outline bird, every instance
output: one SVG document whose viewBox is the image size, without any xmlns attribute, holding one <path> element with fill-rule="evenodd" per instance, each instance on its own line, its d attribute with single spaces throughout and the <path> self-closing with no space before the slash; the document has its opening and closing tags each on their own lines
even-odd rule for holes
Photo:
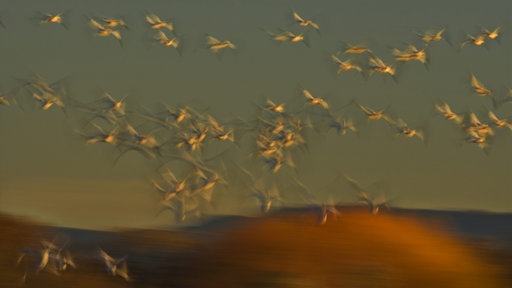
<svg viewBox="0 0 512 288">
<path fill-rule="evenodd" d="M 10 104 L 9 98 L 8 100 L 7 97 L 3 95 L 0 95 L 0 105 L 5 106 L 9 106 Z"/>
<path fill-rule="evenodd" d="M 501 119 L 496 116 L 494 112 L 490 111 L 488 111 L 488 115 L 489 119 L 493 122 L 494 126 L 500 128 L 507 128 L 512 131 L 512 125 L 509 121 L 505 119 Z"/>
<path fill-rule="evenodd" d="M 177 50 L 180 46 L 180 40 L 178 37 L 174 37 L 170 39 L 168 37 L 163 31 L 159 30 L 156 34 L 154 38 L 160 44 L 167 47 L 173 47 Z"/>
<path fill-rule="evenodd" d="M 389 109 L 390 105 L 385 108 L 377 111 L 365 106 L 358 104 L 357 104 L 359 107 L 365 114 L 368 120 L 377 120 L 381 119 L 385 120 L 388 124 L 392 124 L 393 120 L 387 115 L 384 113 Z"/>
<path fill-rule="evenodd" d="M 166 186 L 162 186 L 154 180 L 151 181 L 152 185 L 158 192 L 162 194 L 162 201 L 169 201 L 177 197 L 180 193 L 184 192 L 188 183 L 187 180 L 188 176 L 183 179 L 184 180 L 178 181 L 177 177 L 171 171 L 167 169 L 168 170 L 160 175 L 165 181 Z M 172 179 L 165 179 L 170 177 Z"/>
<path fill-rule="evenodd" d="M 103 17 L 101 21 L 103 22 L 105 26 L 111 28 L 122 27 L 126 29 L 128 29 L 128 26 L 125 20 L 121 18 L 113 18 Z"/>
<path fill-rule="evenodd" d="M 298 24 L 299 25 L 303 27 L 307 27 L 309 26 L 313 28 L 318 31 L 320 30 L 319 25 L 314 22 L 311 20 L 306 20 L 299 15 L 296 11 L 292 11 L 293 17 L 294 19 Z"/>
<path fill-rule="evenodd" d="M 118 40 L 119 43 L 122 48 L 122 37 L 121 33 L 117 30 L 114 30 L 108 27 L 101 24 L 96 20 L 92 18 L 89 18 L 89 24 L 93 29 L 97 29 L 95 35 L 97 36 L 106 37 L 111 36 Z"/>
<path fill-rule="evenodd" d="M 358 199 L 366 204 L 373 215 L 377 215 L 381 208 L 385 208 L 389 209 L 388 202 L 385 197 L 375 198 L 369 197 L 370 193 L 366 189 L 362 188 L 360 184 L 354 179 L 346 175 L 343 175 L 346 181 L 355 189 L 358 194 Z"/>
<path fill-rule="evenodd" d="M 422 142 L 426 139 L 425 138 L 424 132 L 419 130 L 410 128 L 402 119 L 399 119 L 394 121 L 393 125 L 394 125 L 399 135 L 403 135 L 409 138 L 415 137 L 419 138 Z"/>
<path fill-rule="evenodd" d="M 291 178 L 301 189 L 302 193 L 298 195 L 308 204 L 309 208 L 315 211 L 318 215 L 318 221 L 319 225 L 325 225 L 327 222 L 330 213 L 337 219 L 341 214 L 333 200 L 331 196 L 327 197 L 327 200 L 318 200 L 319 196 L 315 193 L 296 177 Z"/>
<path fill-rule="evenodd" d="M 443 27 L 435 32 L 433 31 L 427 31 L 423 33 L 417 33 L 421 40 L 427 44 L 429 44 L 432 42 L 437 42 L 443 40 L 443 35 L 446 29 L 447 28 Z"/>
<path fill-rule="evenodd" d="M 113 276 L 118 276 L 129 282 L 131 279 L 128 273 L 126 258 L 127 257 L 124 257 L 116 259 L 112 257 L 103 250 L 104 249 L 99 248 L 98 251 L 99 255 L 104 263 L 106 267 L 107 272 Z"/>
<path fill-rule="evenodd" d="M 316 105 L 320 106 L 324 109 L 328 111 L 329 109 L 329 104 L 322 98 L 318 97 L 314 97 L 307 89 L 303 89 L 302 92 L 304 96 L 307 100 L 306 104 L 312 105 Z"/>
<path fill-rule="evenodd" d="M 492 128 L 489 124 L 481 122 L 478 118 L 475 113 L 471 112 L 470 114 L 469 112 L 469 123 L 466 123 L 462 126 L 464 127 L 466 132 L 470 134 L 472 133 L 476 133 L 476 134 L 484 137 L 488 135 L 493 136 L 494 132 Z"/>
<path fill-rule="evenodd" d="M 41 13 L 41 15 L 39 18 L 39 24 L 52 24 L 52 23 L 61 25 L 62 26 L 67 29 L 67 26 L 64 20 L 64 17 L 65 13 L 64 12 L 60 12 L 58 13 Z"/>
<path fill-rule="evenodd" d="M 363 69 L 358 65 L 352 64 L 351 59 L 349 59 L 344 61 L 340 60 L 337 56 L 333 55 L 331 55 L 331 58 L 334 63 L 336 63 L 338 68 L 337 73 L 338 75 L 346 71 L 355 70 L 361 73 L 363 72 Z"/>
<path fill-rule="evenodd" d="M 469 131 L 467 137 L 463 140 L 467 143 L 475 144 L 479 149 L 480 149 L 487 155 L 489 154 L 490 142 L 489 138 L 485 135 L 481 135 L 477 133 L 474 131 Z"/>
<path fill-rule="evenodd" d="M 99 133 L 95 134 L 85 134 L 80 131 L 76 132 L 86 139 L 86 144 L 105 143 L 110 144 L 114 146 L 118 146 L 120 142 L 119 135 L 121 131 L 121 126 L 117 125 L 112 128 L 110 132 L 107 133 L 102 127 L 92 122 L 89 122 L 88 125 L 92 125 Z"/>
<path fill-rule="evenodd" d="M 352 119 L 348 118 L 348 119 L 340 117 L 342 116 L 334 117 L 331 113 L 327 116 L 329 117 L 329 121 L 328 128 L 334 128 L 336 131 L 338 135 L 346 135 L 349 131 L 358 135 L 358 129 Z"/>
<path fill-rule="evenodd" d="M 485 44 L 485 40 L 487 37 L 488 36 L 484 34 L 480 34 L 476 36 L 474 36 L 467 34 L 467 39 L 461 43 L 460 48 L 462 48 L 467 45 L 472 45 L 476 47 L 482 46 Z"/>
<path fill-rule="evenodd" d="M 395 48 L 392 51 L 393 55 L 395 55 L 395 60 L 404 62 L 417 60 L 418 61 L 424 64 L 428 63 L 427 55 L 425 49 L 427 48 L 424 48 L 420 50 L 413 45 L 409 45 L 406 49 L 402 51 Z"/>
<path fill-rule="evenodd" d="M 440 104 L 434 104 L 435 108 L 444 118 L 445 119 L 449 121 L 453 121 L 460 125 L 462 124 L 464 118 L 462 114 L 457 114 L 453 112 L 451 108 L 447 103 L 443 102 Z"/>
<path fill-rule="evenodd" d="M 479 81 L 473 73 L 470 74 L 471 80 L 470 78 L 471 86 L 472 88 L 475 93 L 480 96 L 492 96 L 493 94 L 491 90 L 490 90 L 486 87 Z"/>
<path fill-rule="evenodd" d="M 488 39 L 495 40 L 499 37 L 500 33 L 501 27 L 496 27 L 496 28 L 492 30 L 489 30 L 485 28 L 484 27 L 482 35 L 486 36 Z"/>
<path fill-rule="evenodd" d="M 235 49 L 236 49 L 236 47 L 232 42 L 228 40 L 224 40 L 222 41 L 212 36 L 208 35 L 206 35 L 206 41 L 208 49 L 215 53 L 218 53 L 224 49 L 228 48 Z"/>
<path fill-rule="evenodd" d="M 278 42 L 289 42 L 293 43 L 302 42 L 307 46 L 308 44 L 309 43 L 305 42 L 305 38 L 303 33 L 295 34 L 291 32 L 287 31 L 283 31 L 280 33 L 275 33 L 267 31 L 267 35 L 268 33 L 272 38 L 273 39 Z"/>
<path fill-rule="evenodd" d="M 152 13 L 145 15 L 145 18 L 148 23 L 149 23 L 152 29 L 160 29 L 165 28 L 174 33 L 175 32 L 174 28 L 174 24 L 171 22 L 165 21 L 163 20 L 158 16 Z"/>
<path fill-rule="evenodd" d="M 54 105 L 58 106 L 63 109 L 64 113 L 65 111 L 65 104 L 61 98 L 59 96 L 45 92 L 41 93 L 43 94 L 38 94 L 34 92 L 32 92 L 32 97 L 37 101 L 38 101 L 42 110 L 47 110 L 53 106 Z"/>
<path fill-rule="evenodd" d="M 265 108 L 266 110 L 277 113 L 284 113 L 285 111 L 285 103 L 277 104 L 272 101 L 273 100 L 267 99 L 266 101 Z"/>
<path fill-rule="evenodd" d="M 396 73 L 396 70 L 394 66 L 385 64 L 380 58 L 376 57 L 370 57 L 369 62 L 370 74 L 377 72 L 376 73 L 388 74 L 393 77 Z"/>
<path fill-rule="evenodd" d="M 363 45 L 359 44 L 355 45 L 349 44 L 344 45 L 346 46 L 343 52 L 343 53 L 354 54 L 359 54 L 366 53 L 371 54 L 372 52 L 371 50 Z"/>
</svg>

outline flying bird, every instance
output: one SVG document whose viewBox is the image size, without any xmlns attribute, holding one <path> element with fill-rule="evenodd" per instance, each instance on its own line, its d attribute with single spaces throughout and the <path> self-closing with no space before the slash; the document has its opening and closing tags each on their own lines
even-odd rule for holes
<svg viewBox="0 0 512 288">
<path fill-rule="evenodd" d="M 313 28 L 318 31 L 320 30 L 319 25 L 311 20 L 306 20 L 299 15 L 296 11 L 292 11 L 293 17 L 294 19 L 298 24 L 299 25 L 303 27 L 307 27 L 309 26 Z"/>
</svg>

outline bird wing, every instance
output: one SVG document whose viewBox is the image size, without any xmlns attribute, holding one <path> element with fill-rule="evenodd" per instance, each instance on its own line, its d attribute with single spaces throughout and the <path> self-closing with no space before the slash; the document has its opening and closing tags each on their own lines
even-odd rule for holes
<svg viewBox="0 0 512 288">
<path fill-rule="evenodd" d="M 297 12 L 293 11 L 293 16 L 296 21 L 301 22 L 305 22 L 305 21 Z"/>
<path fill-rule="evenodd" d="M 207 38 L 207 44 L 209 45 L 213 45 L 221 43 L 219 42 L 221 41 L 217 39 L 212 36 L 208 35 L 206 36 Z"/>
<path fill-rule="evenodd" d="M 302 91 L 304 96 L 308 99 L 311 100 L 315 99 L 312 95 L 307 89 L 303 89 L 303 91 Z"/>
</svg>

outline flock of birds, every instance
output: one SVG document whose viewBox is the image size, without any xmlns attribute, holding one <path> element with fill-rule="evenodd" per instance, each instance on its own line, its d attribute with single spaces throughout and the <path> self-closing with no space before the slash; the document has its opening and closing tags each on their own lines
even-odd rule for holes
<svg viewBox="0 0 512 288">
<path fill-rule="evenodd" d="M 71 253 L 66 249 L 67 241 L 60 244 L 56 242 L 56 239 L 49 241 L 45 239 L 40 240 L 41 247 L 38 249 L 24 248 L 17 260 L 17 265 L 21 265 L 24 263 L 27 268 L 21 279 L 22 283 L 26 283 L 29 273 L 38 273 L 44 270 L 58 276 L 69 268 L 77 269 L 77 265 Z M 101 248 L 98 248 L 98 250 L 94 257 L 95 258 L 103 263 L 107 273 L 113 276 L 118 276 L 122 278 L 126 281 L 131 281 L 128 271 L 126 257 L 115 258 L 111 256 Z M 26 256 L 31 256 L 32 259 L 25 262 Z"/>
<path fill-rule="evenodd" d="M 116 162 L 126 153 L 134 151 L 160 165 L 150 183 L 159 196 L 160 212 L 170 210 L 178 221 L 185 221 L 191 215 L 201 216 L 205 207 L 214 206 L 214 192 L 229 186 L 226 173 L 230 170 L 245 182 L 249 197 L 257 199 L 261 213 L 268 213 L 274 203 L 286 204 L 286 197 L 282 195 L 276 185 L 269 185 L 263 176 L 257 177 L 255 172 L 224 157 L 234 149 L 241 148 L 242 139 L 250 137 L 251 148 L 248 159 L 257 161 L 264 169 L 261 174 L 278 174 L 286 167 L 292 170 L 297 169 L 295 158 L 297 153 L 308 153 L 307 131 L 322 133 L 334 129 L 338 135 L 357 134 L 364 123 L 372 121 L 383 121 L 396 135 L 425 142 L 428 136 L 425 130 L 410 127 L 404 120 L 389 113 L 389 107 L 379 108 L 365 106 L 353 100 L 344 106 L 333 109 L 328 100 L 302 87 L 298 109 L 289 109 L 290 103 L 278 103 L 270 98 L 257 104 L 257 113 L 254 119 L 237 118 L 222 122 L 206 111 L 189 106 L 174 106 L 163 103 L 158 111 L 142 107 L 129 109 L 127 97 L 119 98 L 107 92 L 86 104 L 69 96 L 65 84 L 60 81 L 52 83 L 39 76 L 29 79 L 23 79 L 22 84 L 11 92 L 0 95 L 0 105 L 7 106 L 13 104 L 22 107 L 20 97 L 25 97 L 34 102 L 44 111 L 58 107 L 68 114 L 70 108 L 83 115 L 83 125 L 75 130 L 87 145 L 110 145 L 118 154 Z M 472 111 L 454 112 L 448 103 L 441 101 L 431 107 L 445 120 L 453 123 L 463 134 L 461 142 L 474 144 L 487 154 L 496 130 L 504 128 L 512 131 L 512 123 L 489 108 L 486 121 L 482 121 Z M 354 71 L 360 73 L 366 78 L 374 74 L 381 74 L 397 80 L 397 64 L 386 63 L 364 45 L 348 45 L 344 49 L 329 57 L 338 74 Z M 31 271 L 35 273 L 46 270 L 58 275 L 69 267 L 77 268 L 69 251 L 53 242 L 42 240 L 40 249 L 25 248 L 18 260 L 18 265 L 27 256 L 35 257 L 37 263 Z M 412 44 L 401 50 L 394 48 L 391 52 L 397 63 L 417 61 L 425 65 L 429 64 L 428 49 L 437 42 L 444 40 L 451 45 L 444 36 L 445 28 L 417 34 L 422 46 L 418 48 Z M 330 214 L 336 216 L 340 214 L 333 199 L 322 200 L 297 177 L 291 177 L 297 189 L 296 195 L 318 212 L 319 224 L 325 224 Z M 150 28 L 155 30 L 154 40 L 164 46 L 180 49 L 182 41 L 171 20 L 164 20 L 151 12 L 144 17 Z M 96 36 L 114 38 L 122 45 L 123 33 L 129 26 L 123 18 L 86 17 Z M 343 178 L 357 193 L 358 199 L 366 204 L 374 216 L 383 208 L 389 208 L 387 199 L 383 196 L 375 196 L 354 179 L 340 173 L 339 178 Z M 506 97 L 499 97 L 472 73 L 469 78 L 469 86 L 476 95 L 491 99 L 492 108 L 496 109 L 512 101 L 512 90 Z M 125 258 L 115 259 L 99 248 L 97 258 L 102 259 L 109 274 L 130 281 Z M 500 39 L 500 27 L 492 29 L 484 29 L 476 36 L 470 35 L 460 43 L 459 48 L 470 46 L 479 47 Z M 305 34 L 282 30 L 277 32 L 264 31 L 276 42 L 307 43 Z M 205 47 L 217 55 L 228 49 L 237 49 L 234 43 L 226 39 L 221 40 L 206 34 Z M 38 18 L 39 25 L 57 24 L 66 27 L 66 13 L 47 13 Z M 299 29 L 313 29 L 320 32 L 319 24 L 292 11 L 290 17 Z M 358 121 L 361 116 L 366 120 Z"/>
</svg>

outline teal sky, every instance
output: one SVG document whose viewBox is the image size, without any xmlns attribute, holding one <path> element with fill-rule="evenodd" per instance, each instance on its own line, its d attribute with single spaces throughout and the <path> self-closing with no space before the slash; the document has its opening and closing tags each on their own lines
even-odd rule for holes
<svg viewBox="0 0 512 288">
<path fill-rule="evenodd" d="M 295 175 L 320 195 L 331 193 L 336 200 L 346 203 L 357 201 L 354 191 L 341 181 L 331 185 L 339 170 L 367 186 L 379 180 L 385 183 L 386 193 L 396 206 L 410 208 L 447 209 L 470 209 L 512 213 L 510 165 L 512 161 L 512 132 L 498 129 L 488 156 L 471 144 L 461 145 L 465 135 L 436 115 L 433 105 L 440 99 L 449 103 L 456 112 L 474 112 L 483 120 L 491 103 L 471 91 L 469 77 L 470 71 L 502 98 L 512 86 L 512 4 L 508 1 L 416 1 L 276 1 L 2 1 L 0 16 L 6 27 L 0 30 L 1 50 L 0 88 L 6 93 L 19 85 L 15 78 L 31 78 L 35 73 L 50 82 L 63 79 L 71 97 L 84 102 L 94 101 L 106 90 L 116 97 L 127 95 L 128 107 L 135 110 L 143 105 L 154 110 L 161 101 L 173 105 L 188 105 L 208 112 L 221 121 L 231 120 L 236 116 L 249 120 L 256 116 L 255 102 L 260 103 L 267 98 L 286 103 L 291 109 L 302 106 L 301 86 L 326 99 L 335 110 L 354 99 L 361 104 L 376 108 L 389 106 L 393 116 L 402 118 L 411 125 L 425 127 L 428 140 L 427 145 L 397 136 L 384 123 L 361 123 L 360 136 L 338 136 L 332 131 L 322 134 L 307 132 L 309 152 L 296 153 L 297 172 L 287 168 L 272 176 L 262 173 L 269 183 L 277 183 L 283 194 L 292 194 L 291 175 Z M 56 225 L 92 228 L 157 226 L 175 223 L 170 212 L 158 215 L 157 197 L 148 180 L 155 176 L 156 164 L 134 153 L 129 153 L 113 166 L 116 155 L 111 147 L 99 144 L 87 146 L 76 132 L 85 116 L 69 108 L 68 117 L 59 109 L 39 110 L 25 92 L 20 92 L 22 110 L 15 106 L 0 108 L 0 211 L 32 217 Z M 387 63 L 393 61 L 390 47 L 403 48 L 409 43 L 420 44 L 414 32 L 445 27 L 455 47 L 469 34 L 478 34 L 483 27 L 492 28 L 502 26 L 501 40 L 485 47 L 467 47 L 460 51 L 444 42 L 434 44 L 427 50 L 431 62 L 427 70 L 421 63 L 407 63 L 399 66 L 400 75 L 398 83 L 376 74 L 365 81 L 359 74 L 350 72 L 336 77 L 336 69 L 328 57 L 343 47 L 343 43 L 364 44 Z M 152 33 L 143 19 L 147 11 L 175 20 L 177 32 L 183 36 L 183 55 L 152 43 Z M 216 191 L 218 206 L 212 213 L 255 213 L 258 208 L 256 202 L 245 198 L 241 188 L 242 177 L 228 174 L 229 188 Z M 275 44 L 263 30 L 276 31 L 280 28 L 301 31 L 292 22 L 291 9 L 319 23 L 321 34 L 309 30 L 310 47 L 294 43 Z M 114 39 L 94 37 L 86 21 L 86 16 L 123 16 L 129 24 L 122 49 Z M 205 32 L 219 38 L 232 40 L 238 47 L 236 53 L 226 53 L 220 60 L 204 47 Z M 39 12 L 68 11 L 69 29 L 54 25 L 36 25 L 29 19 Z M 262 166 L 258 160 L 247 160 L 250 146 L 234 147 L 228 157 L 241 165 L 253 168 Z M 335 112 L 362 120 L 361 111 L 351 108 Z M 501 117 L 512 117 L 512 104 L 507 104 L 495 111 Z M 250 144 L 249 138 L 244 138 L 243 144 Z"/>
</svg>

